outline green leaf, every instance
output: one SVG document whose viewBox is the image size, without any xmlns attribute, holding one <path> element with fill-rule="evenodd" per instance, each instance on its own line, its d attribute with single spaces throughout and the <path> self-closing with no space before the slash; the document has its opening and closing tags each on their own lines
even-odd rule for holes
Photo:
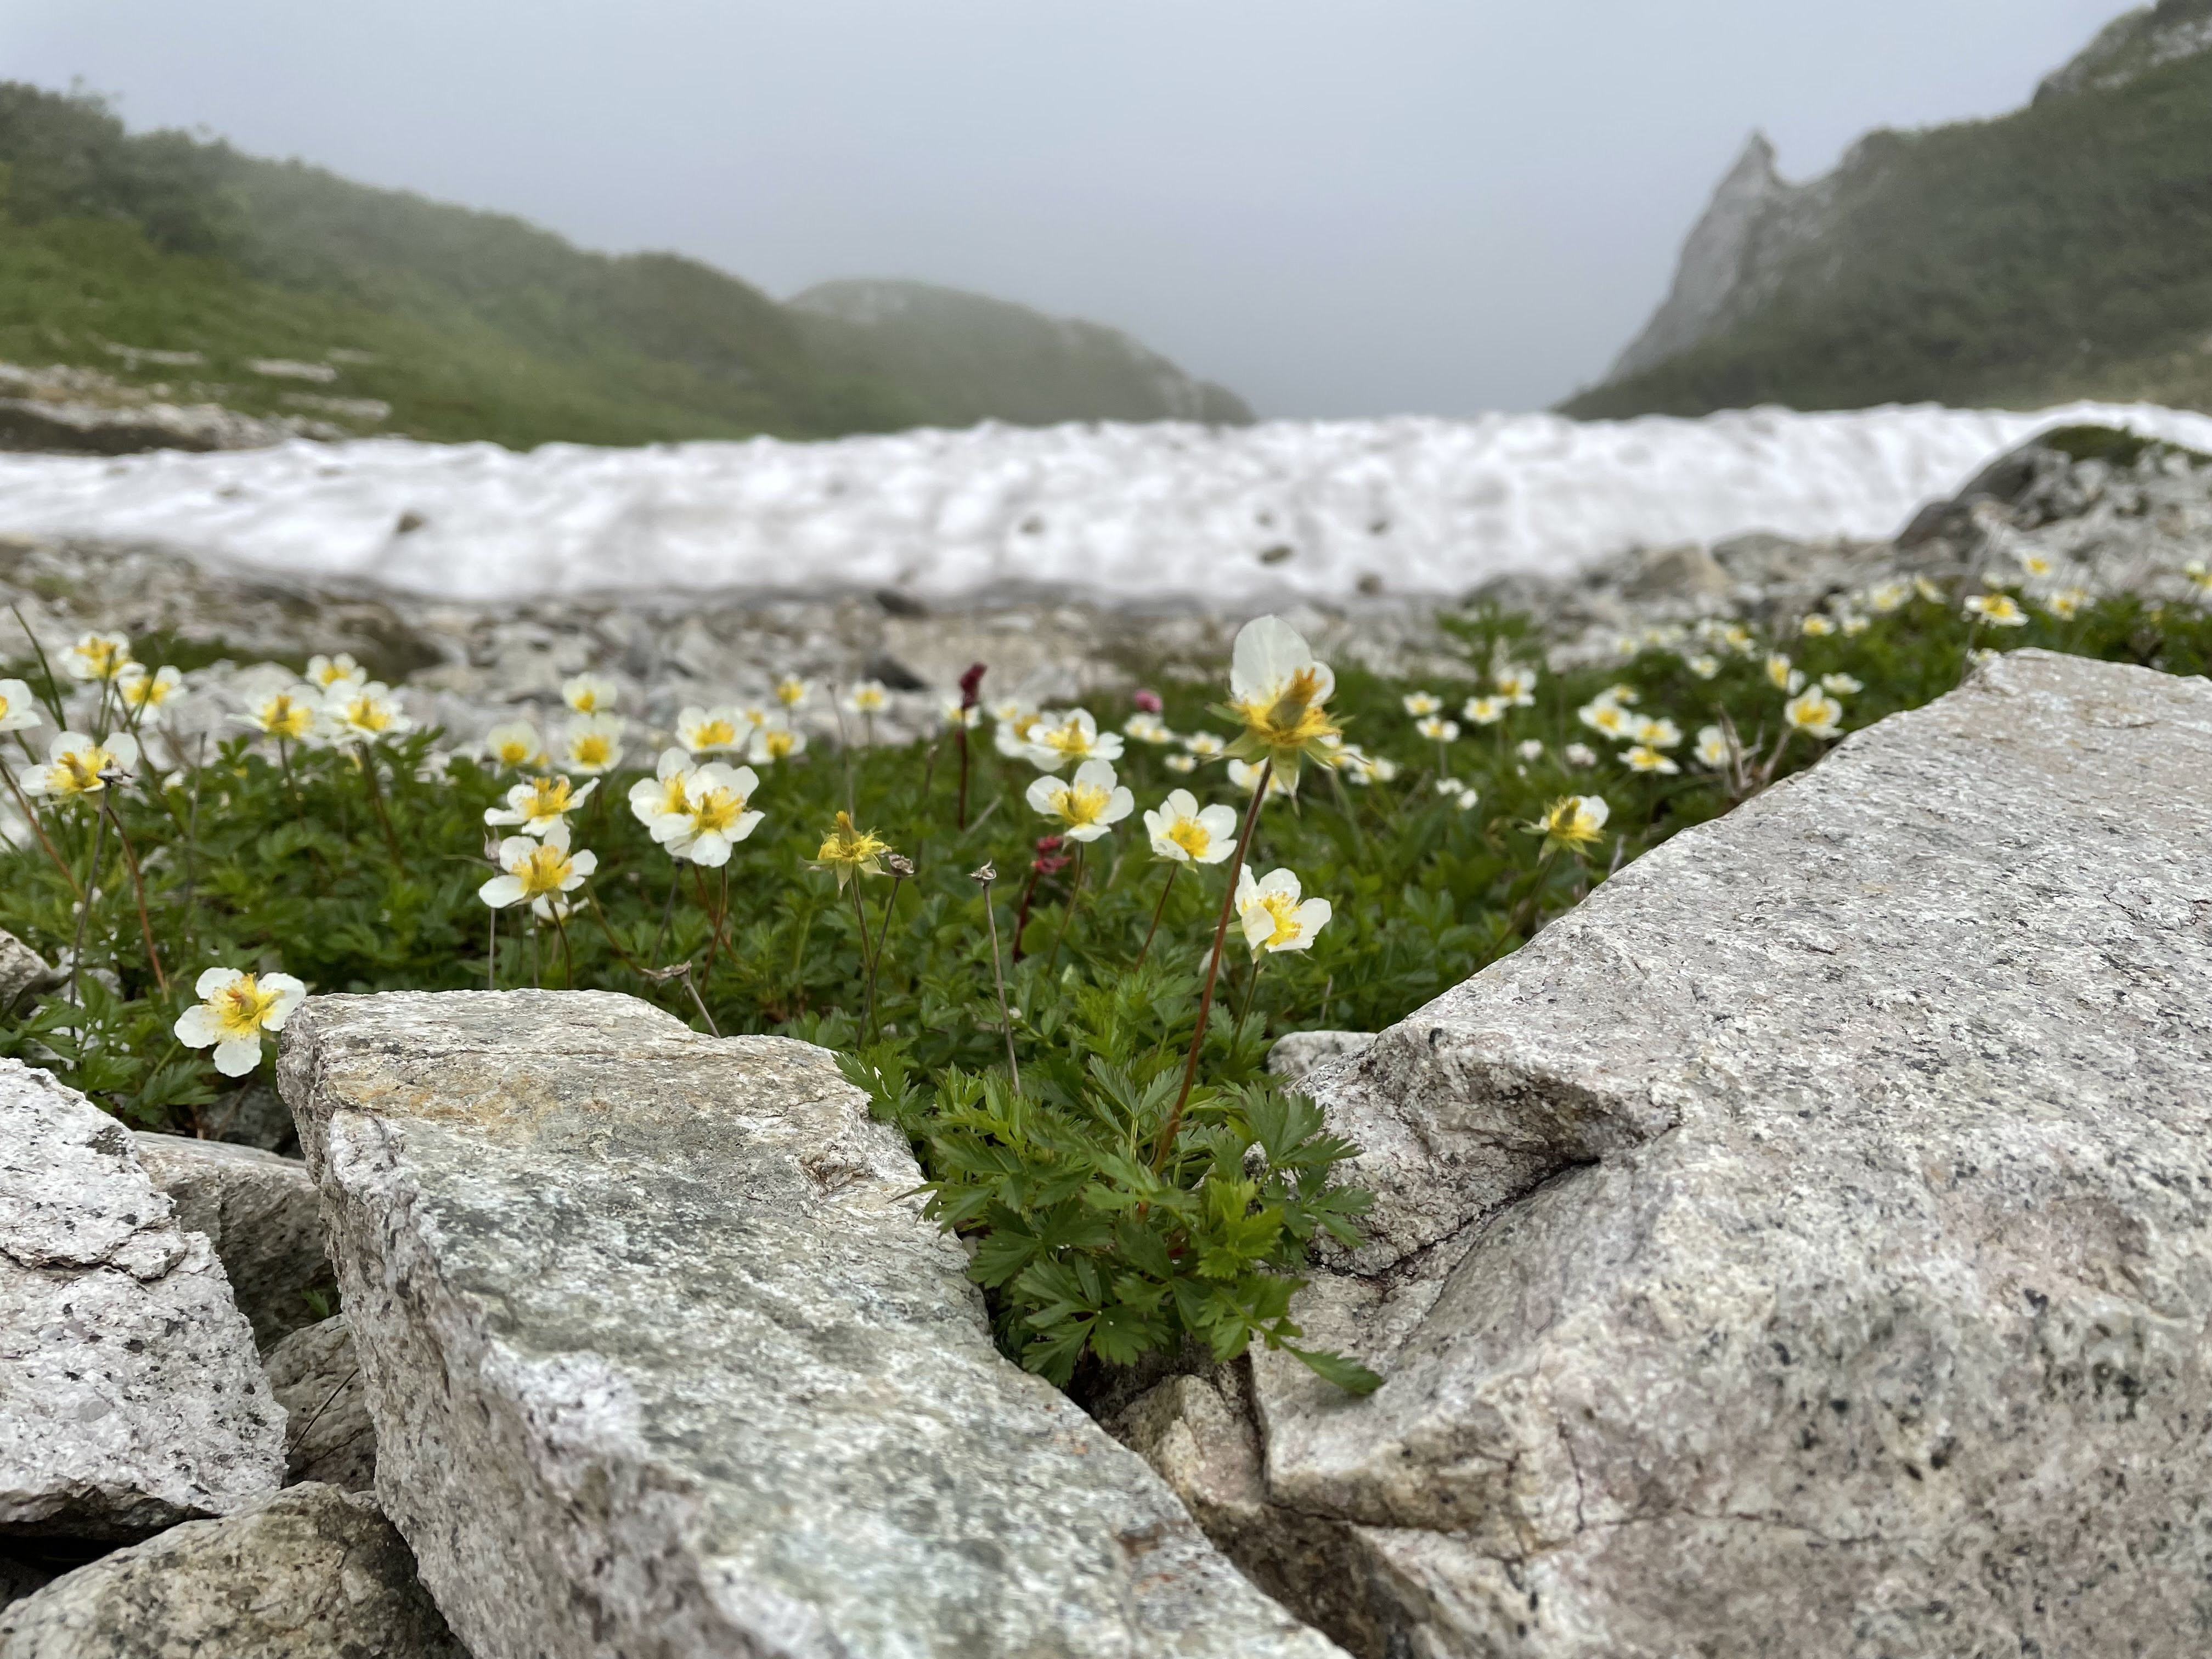
<svg viewBox="0 0 2212 1659">
<path fill-rule="evenodd" d="M 1358 1361 L 1329 1351 L 1308 1349 L 1285 1343 L 1285 1348 L 1321 1377 L 1354 1395 L 1364 1396 L 1372 1394 L 1382 1385 L 1382 1378 Z"/>
</svg>

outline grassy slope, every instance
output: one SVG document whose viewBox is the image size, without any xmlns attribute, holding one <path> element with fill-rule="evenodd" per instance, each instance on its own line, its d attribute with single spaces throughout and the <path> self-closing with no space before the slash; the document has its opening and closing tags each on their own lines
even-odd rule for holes
<svg viewBox="0 0 2212 1659">
<path fill-rule="evenodd" d="M 2124 88 L 2049 100 L 2000 119 L 1876 138 L 1847 179 L 1830 234 L 1798 257 L 1777 301 L 1741 326 L 1640 374 L 1577 396 L 1564 410 L 1589 418 L 1655 412 L 1688 414 L 1771 402 L 1806 409 L 1861 407 L 1895 400 L 2026 407 L 2075 397 L 2147 398 L 2182 406 L 2212 407 L 2212 54 L 2171 64 Z"/>
</svg>

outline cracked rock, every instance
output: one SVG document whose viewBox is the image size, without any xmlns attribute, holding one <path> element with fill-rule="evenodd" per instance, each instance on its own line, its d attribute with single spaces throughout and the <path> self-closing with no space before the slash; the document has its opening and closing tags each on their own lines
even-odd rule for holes
<svg viewBox="0 0 2212 1659">
<path fill-rule="evenodd" d="M 375 1432 L 368 1415 L 358 1359 L 343 1315 L 292 1334 L 265 1355 L 264 1366 L 274 1396 L 287 1413 L 288 1480 L 324 1482 L 347 1491 L 368 1491 L 374 1488 Z"/>
<path fill-rule="evenodd" d="M 141 1163 L 156 1186 L 171 1199 L 179 1228 L 207 1236 L 228 1275 L 234 1298 L 264 1349 L 322 1317 L 315 1301 L 335 1297 L 335 1283 L 324 1253 L 317 1190 L 303 1164 L 247 1146 L 140 1132 L 134 1136 Z"/>
<path fill-rule="evenodd" d="M 170 1201 L 150 1183 L 124 1127 L 46 1073 L 0 1060 L 0 1534 L 130 1540 L 191 1517 L 228 1513 L 282 1484 L 283 1425 L 256 1358 L 252 1334 L 208 1240 L 178 1227 Z"/>
<path fill-rule="evenodd" d="M 376 1491 L 456 1632 L 483 1659 L 578 1659 L 611 1653 L 1068 1659 L 1320 1659 L 1340 1650 L 1254 1588 L 1215 1550 L 1162 1481 L 1060 1393 L 997 1353 L 961 1248 L 921 1217 L 912 1153 L 817 1048 L 774 1037 L 708 1038 L 629 997 L 520 991 L 312 998 L 287 1026 L 278 1073 L 319 1186 L 377 1444 Z"/>
<path fill-rule="evenodd" d="M 1149 1447 L 1235 1553 L 1266 1569 L 1246 1528 L 1268 1510 L 1333 1524 L 1381 1642 L 1370 1653 L 1563 1659 L 2124 1652 L 2147 1659 L 2201 1654 L 2212 1564 L 2212 1385 L 2203 1333 L 2212 1318 L 2212 686 L 2133 668 L 2018 651 L 1936 703 L 1852 736 L 1817 767 L 1630 865 L 1530 944 L 1306 1080 L 1381 1196 L 1369 1245 L 1319 1274 L 1296 1309 L 1312 1340 L 1354 1351 L 1388 1378 L 1364 1401 L 1316 1384 L 1283 1355 L 1252 1356 L 1253 1417 L 1194 1449 L 1160 1430 Z M 1261 1480 L 1223 1486 L 1255 1425 Z M 1206 1402 L 1181 1401 L 1167 1418 L 1200 1425 Z"/>
</svg>

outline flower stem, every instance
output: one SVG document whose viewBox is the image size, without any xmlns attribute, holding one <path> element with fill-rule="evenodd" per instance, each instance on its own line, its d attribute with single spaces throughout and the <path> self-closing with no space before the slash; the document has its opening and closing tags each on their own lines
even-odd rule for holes
<svg viewBox="0 0 2212 1659">
<path fill-rule="evenodd" d="M 365 778 L 371 801 L 395 866 L 404 865 L 404 856 L 394 828 L 387 812 L 373 752 L 364 747 L 359 757 L 361 769 Z"/>
<path fill-rule="evenodd" d="M 963 833 L 967 827 L 969 763 L 968 733 L 963 709 L 962 725 L 955 731 L 959 761 L 957 817 L 957 827 Z"/>
<path fill-rule="evenodd" d="M 989 884 L 986 882 L 983 890 L 996 992 L 1002 1023 L 1013 1093 L 1019 1099 L 1022 1091 L 1011 1015 L 1006 993 L 998 936 L 996 933 L 994 908 L 990 896 Z"/>
<path fill-rule="evenodd" d="M 1217 925 L 1196 1022 L 1177 1099 L 1155 1147 L 1153 1170 L 1163 1169 L 1180 1129 L 1194 1085 L 1214 995 L 1227 931 L 1234 909 L 1238 875 L 1243 868 L 1272 779 L 1273 763 L 1271 756 L 1263 765 L 1235 853 L 1230 863 L 1224 895 Z"/>
<path fill-rule="evenodd" d="M 487 989 L 496 992 L 497 907 L 488 907 L 489 914 L 487 957 Z"/>
<path fill-rule="evenodd" d="M 1239 1031 L 1250 1013 L 1261 968 L 1261 957 L 1255 952 L 1253 957 L 1243 994 L 1236 1021 L 1236 1026 Z"/>
<path fill-rule="evenodd" d="M 38 638 L 24 619 L 19 606 L 11 601 L 9 608 L 38 659 L 44 682 L 44 688 L 40 699 L 52 717 L 58 730 L 66 730 L 69 725 L 63 713 L 58 683 Z"/>
<path fill-rule="evenodd" d="M 103 802 L 102 810 L 112 822 L 126 867 L 131 878 L 143 941 L 158 990 L 165 996 L 167 992 L 167 982 L 151 928 L 140 868 L 120 819 L 111 803 Z"/>
<path fill-rule="evenodd" d="M 856 875 L 851 881 L 851 890 L 860 934 L 860 949 L 865 975 L 865 1028 L 870 1041 L 873 1041 L 875 1026 L 874 1000 L 875 972 L 869 957 L 869 928 L 860 893 L 859 878 Z"/>
<path fill-rule="evenodd" d="M 1060 954 L 1071 930 L 1087 872 L 1086 843 L 1078 842 L 1076 854 L 1076 871 L 1060 928 L 1057 933 L 1046 971 L 1048 977 L 1054 971 Z"/>
<path fill-rule="evenodd" d="M 86 929 L 97 887 L 99 870 L 104 849 L 106 819 L 104 812 L 95 815 L 95 829 L 90 860 L 82 889 L 83 898 L 80 905 L 72 949 L 70 989 L 71 1001 L 82 1020 L 82 1006 L 80 993 L 80 981 Z M 81 1035 L 82 1026 L 75 1026 L 71 1029 Z"/>
<path fill-rule="evenodd" d="M 1142 946 L 1132 969 L 1140 968 L 1146 960 L 1164 911 L 1164 908 L 1182 866 L 1177 862 L 1170 861 L 1166 879 Z"/>
<path fill-rule="evenodd" d="M 553 914 L 553 920 L 561 942 L 564 972 L 564 988 L 574 989 L 573 957 L 568 937 L 566 932 L 565 921 L 556 908 Z"/>
<path fill-rule="evenodd" d="M 882 926 L 875 949 L 869 957 L 867 1003 L 872 1028 L 873 1024 L 877 980 L 881 962 L 887 947 L 889 930 L 899 891 L 901 878 L 893 873 Z"/>
</svg>

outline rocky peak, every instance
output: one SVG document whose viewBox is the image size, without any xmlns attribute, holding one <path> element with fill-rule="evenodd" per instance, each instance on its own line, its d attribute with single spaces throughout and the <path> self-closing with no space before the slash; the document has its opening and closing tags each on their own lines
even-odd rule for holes
<svg viewBox="0 0 2212 1659">
<path fill-rule="evenodd" d="M 2160 3 L 2134 9 L 2105 27 L 2080 55 L 2042 82 L 2035 96 L 2038 102 L 2088 90 L 2105 90 L 2122 86 L 2169 62 L 2212 50 L 2212 0 L 2160 0 Z"/>
</svg>

